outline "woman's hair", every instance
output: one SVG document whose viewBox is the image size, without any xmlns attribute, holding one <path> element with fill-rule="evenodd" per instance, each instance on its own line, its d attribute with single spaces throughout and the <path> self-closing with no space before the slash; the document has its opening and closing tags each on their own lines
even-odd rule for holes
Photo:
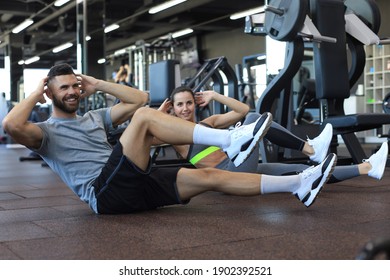
<svg viewBox="0 0 390 280">
<path fill-rule="evenodd" d="M 172 92 L 170 96 L 170 99 L 173 103 L 174 101 L 175 95 L 178 93 L 183 92 L 187 92 L 191 93 L 192 96 L 195 100 L 194 95 L 194 93 L 190 87 L 186 86 L 180 86 L 176 88 L 172 91 Z"/>
</svg>

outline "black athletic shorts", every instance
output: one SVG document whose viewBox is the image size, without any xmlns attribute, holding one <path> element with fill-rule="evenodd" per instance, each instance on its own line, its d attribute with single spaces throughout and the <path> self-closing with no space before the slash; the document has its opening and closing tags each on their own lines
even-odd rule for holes
<svg viewBox="0 0 390 280">
<path fill-rule="evenodd" d="M 179 168 L 151 168 L 151 161 L 146 172 L 142 171 L 125 156 L 123 155 L 122 146 L 119 140 L 109 159 L 94 183 L 95 193 L 97 200 L 97 208 L 99 214 L 118 214 L 155 209 L 164 206 L 178 204 L 182 204 L 177 192 L 176 179 Z"/>
</svg>

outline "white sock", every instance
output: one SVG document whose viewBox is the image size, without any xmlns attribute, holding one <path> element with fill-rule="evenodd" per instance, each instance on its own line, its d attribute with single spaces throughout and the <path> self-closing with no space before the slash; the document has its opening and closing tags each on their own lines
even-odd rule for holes
<svg viewBox="0 0 390 280">
<path fill-rule="evenodd" d="M 293 193 L 300 185 L 301 180 L 299 175 L 282 176 L 278 176 L 264 175 L 264 173 L 261 177 L 261 194 L 284 192 L 286 192 Z"/>
<path fill-rule="evenodd" d="M 230 143 L 229 130 L 219 129 L 215 129 L 211 128 L 198 124 L 196 124 L 194 129 L 193 136 L 193 143 L 196 144 L 210 145 L 217 146 L 221 148 L 229 147 Z"/>
</svg>

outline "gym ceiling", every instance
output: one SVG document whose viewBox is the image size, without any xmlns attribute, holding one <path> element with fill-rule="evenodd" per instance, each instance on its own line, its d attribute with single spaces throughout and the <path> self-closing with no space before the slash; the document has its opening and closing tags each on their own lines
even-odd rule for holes
<svg viewBox="0 0 390 280">
<path fill-rule="evenodd" d="M 103 37 L 101 41 L 105 46 L 105 56 L 111 55 L 116 51 L 130 46 L 141 40 L 152 42 L 160 37 L 189 27 L 195 31 L 191 36 L 214 32 L 227 31 L 238 28 L 244 28 L 244 18 L 233 20 L 229 18 L 232 14 L 250 9 L 259 7 L 264 5 L 264 0 L 189 0 L 164 11 L 154 14 L 148 14 L 150 8 L 167 1 L 168 0 L 87 0 L 87 35 Z M 48 68 L 59 61 L 66 61 L 70 63 L 76 61 L 76 48 L 78 24 L 76 15 L 85 4 L 76 4 L 76 0 L 71 0 L 62 6 L 58 7 L 54 5 L 55 0 L 0 0 L 0 60 L 2 60 L 8 43 L 6 37 L 12 36 L 12 29 L 27 19 L 31 19 L 35 22 L 21 32 L 20 39 L 12 42 L 12 46 L 23 49 L 23 59 L 39 56 L 40 60 L 24 67 L 37 68 Z M 69 42 L 73 43 L 72 47 L 57 53 L 52 53 L 54 48 Z M 104 28 L 116 23 L 121 27 L 109 33 L 103 33 Z"/>
</svg>

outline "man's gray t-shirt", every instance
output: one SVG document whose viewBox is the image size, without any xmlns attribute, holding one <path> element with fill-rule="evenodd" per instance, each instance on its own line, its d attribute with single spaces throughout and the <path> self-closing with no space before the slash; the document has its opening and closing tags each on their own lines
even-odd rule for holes
<svg viewBox="0 0 390 280">
<path fill-rule="evenodd" d="M 97 213 L 97 204 L 93 184 L 94 180 L 98 177 L 112 152 L 112 147 L 107 138 L 107 133 L 113 129 L 110 115 L 111 107 L 87 112 L 84 116 L 78 116 L 74 119 L 63 119 L 50 117 L 47 121 L 36 124 L 43 130 L 43 138 L 41 147 L 35 151 L 40 155 L 53 171 L 58 174 L 68 187 L 85 202 Z"/>
</svg>

